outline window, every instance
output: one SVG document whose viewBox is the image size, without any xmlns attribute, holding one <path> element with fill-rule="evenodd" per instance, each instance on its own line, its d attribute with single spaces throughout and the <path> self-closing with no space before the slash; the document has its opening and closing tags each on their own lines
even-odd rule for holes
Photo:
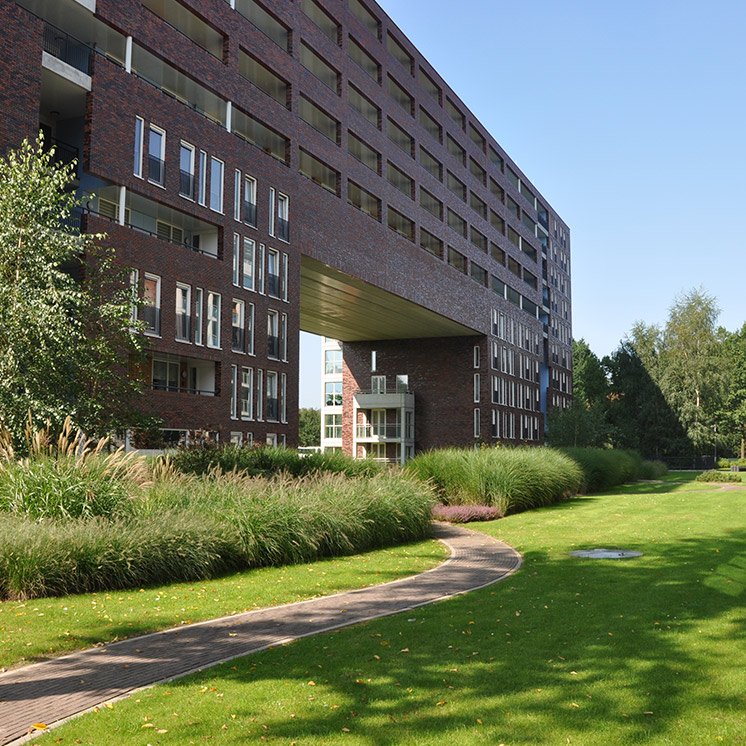
<svg viewBox="0 0 746 746">
<path fill-rule="evenodd" d="M 233 112 L 233 132 L 242 139 L 256 146 L 269 155 L 284 163 L 288 163 L 289 147 L 289 140 L 284 136 L 254 117 L 234 107 Z"/>
<path fill-rule="evenodd" d="M 302 0 L 301 6 L 303 11 L 316 26 L 335 44 L 339 43 L 339 24 L 324 10 L 313 0 Z"/>
<path fill-rule="evenodd" d="M 381 218 L 381 200 L 363 188 L 353 182 L 348 180 L 348 203 L 380 222 Z"/>
<path fill-rule="evenodd" d="M 263 369 L 256 369 L 256 419 L 261 421 L 263 418 Z"/>
<path fill-rule="evenodd" d="M 242 175 L 240 170 L 236 169 L 234 175 L 234 220 L 240 222 L 242 213 Z"/>
<path fill-rule="evenodd" d="M 165 145 L 166 135 L 165 131 L 151 124 L 149 128 L 148 143 L 148 180 L 152 183 L 163 186 L 165 182 Z"/>
<path fill-rule="evenodd" d="M 473 244 L 482 251 L 486 253 L 488 250 L 488 242 L 486 237 L 481 232 L 477 230 L 473 227 L 471 227 L 470 232 L 470 236 L 472 244 Z"/>
<path fill-rule="evenodd" d="M 490 256 L 496 261 L 500 264 L 504 266 L 506 262 L 506 252 L 494 243 L 490 241 Z"/>
<path fill-rule="evenodd" d="M 448 115 L 462 130 L 465 129 L 465 116 L 452 101 L 450 98 L 446 97 L 446 103 L 445 108 Z"/>
<path fill-rule="evenodd" d="M 390 162 L 387 162 L 387 170 L 386 177 L 389 183 L 404 194 L 410 199 L 414 199 L 414 180 Z"/>
<path fill-rule="evenodd" d="M 234 234 L 232 265 L 232 282 L 234 286 L 240 286 L 241 252 L 241 238 L 238 234 Z"/>
<path fill-rule="evenodd" d="M 349 6 L 352 13 L 363 25 L 366 28 L 380 40 L 381 36 L 380 29 L 380 20 L 359 0 L 349 0 Z"/>
<path fill-rule="evenodd" d="M 221 295 L 213 292 L 208 292 L 207 297 L 207 347 L 220 348 L 220 325 Z"/>
<path fill-rule="evenodd" d="M 324 406 L 342 406 L 343 400 L 342 385 L 343 387 L 342 381 L 336 382 L 326 382 L 324 388 Z"/>
<path fill-rule="evenodd" d="M 386 42 L 388 52 L 403 65 L 409 74 L 413 74 L 414 66 L 414 59 L 399 41 L 389 33 Z"/>
<path fill-rule="evenodd" d="M 371 393 L 376 394 L 386 394 L 386 375 L 372 375 L 371 378 Z"/>
<path fill-rule="evenodd" d="M 175 338 L 179 341 L 190 342 L 191 338 L 191 286 L 177 283 L 176 288 L 175 310 L 176 316 L 176 331 Z"/>
<path fill-rule="evenodd" d="M 351 84 L 348 84 L 348 101 L 352 107 L 356 110 L 375 127 L 380 129 L 381 117 L 381 109 Z"/>
<path fill-rule="evenodd" d="M 348 152 L 367 167 L 376 173 L 380 173 L 380 162 L 381 158 L 380 154 L 351 131 L 348 134 Z"/>
<path fill-rule="evenodd" d="M 480 348 L 477 344 L 473 348 L 473 366 L 476 370 L 480 367 Z"/>
<path fill-rule="evenodd" d="M 179 363 L 176 361 L 154 357 L 152 361 L 152 389 L 157 390 L 175 392 L 179 392 Z"/>
<path fill-rule="evenodd" d="M 231 365 L 230 401 L 230 416 L 233 420 L 237 418 L 238 374 L 238 369 L 236 365 Z"/>
<path fill-rule="evenodd" d="M 288 276 L 289 258 L 288 254 L 283 252 L 282 257 L 282 274 L 281 279 L 282 297 L 283 301 L 288 302 L 288 294 L 289 290 L 288 285 Z"/>
<path fill-rule="evenodd" d="M 414 140 L 411 135 L 395 122 L 389 118 L 387 121 L 387 135 L 389 139 L 409 156 L 414 158 Z"/>
<path fill-rule="evenodd" d="M 392 77 L 388 75 L 388 92 L 392 99 L 405 111 L 411 116 L 414 116 L 414 98 Z"/>
<path fill-rule="evenodd" d="M 324 423 L 324 439 L 342 439 L 342 414 L 325 414 Z"/>
<path fill-rule="evenodd" d="M 243 287 L 248 290 L 252 291 L 256 290 L 255 283 L 255 262 L 256 244 L 254 240 L 247 238 L 243 238 Z"/>
<path fill-rule="evenodd" d="M 270 359 L 280 359 L 280 344 L 279 321 L 279 315 L 277 311 L 269 310 L 267 318 L 267 354 Z"/>
<path fill-rule="evenodd" d="M 524 268 L 523 271 L 523 279 L 528 285 L 534 289 L 538 289 L 538 278 L 530 272 Z"/>
<path fill-rule="evenodd" d="M 514 245 L 519 246 L 520 244 L 520 237 L 516 230 L 511 227 L 513 226 L 507 226 L 507 232 L 508 238 Z"/>
<path fill-rule="evenodd" d="M 289 109 L 291 100 L 291 85 L 261 62 L 249 55 L 241 49 L 239 53 L 239 71 L 242 76 L 258 88 L 283 106 Z"/>
<path fill-rule="evenodd" d="M 479 403 L 480 401 L 481 378 L 479 373 L 475 373 L 473 377 L 473 399 L 474 403 Z"/>
<path fill-rule="evenodd" d="M 388 209 L 388 227 L 410 241 L 414 241 L 415 237 L 415 225 L 413 221 L 389 206 Z"/>
<path fill-rule="evenodd" d="M 194 339 L 194 343 L 197 345 L 203 345 L 202 326 L 203 300 L 203 292 L 202 288 L 195 288 L 195 316 Z"/>
<path fill-rule="evenodd" d="M 499 296 L 505 298 L 505 290 L 506 286 L 501 280 L 494 276 L 491 276 L 491 287 L 493 291 Z"/>
<path fill-rule="evenodd" d="M 447 171 L 447 175 L 446 184 L 449 190 L 466 203 L 467 195 L 466 185 L 462 182 L 453 174 L 449 171 Z"/>
<path fill-rule="evenodd" d="M 478 197 L 475 193 L 471 192 L 470 195 L 470 205 L 472 209 L 480 215 L 483 219 L 487 220 L 487 206 L 485 202 Z"/>
<path fill-rule="evenodd" d="M 300 58 L 301 64 L 319 80 L 334 92 L 339 93 L 339 87 L 340 76 L 336 69 L 334 68 L 308 45 L 302 41 Z"/>
<path fill-rule="evenodd" d="M 467 237 L 467 224 L 466 220 L 449 208 L 447 210 L 447 222 L 450 227 L 465 238 Z"/>
<path fill-rule="evenodd" d="M 254 227 L 257 225 L 256 218 L 257 182 L 252 176 L 244 176 L 243 183 L 243 222 Z"/>
<path fill-rule="evenodd" d="M 468 129 L 469 136 L 473 143 L 483 152 L 485 151 L 486 147 L 486 141 L 484 137 L 477 129 L 474 125 L 470 123 Z"/>
<path fill-rule="evenodd" d="M 504 202 L 505 193 L 503 187 L 500 186 L 494 179 L 490 178 L 489 181 L 489 187 L 490 191 L 500 202 Z"/>
<path fill-rule="evenodd" d="M 420 228 L 420 246 L 427 251 L 440 259 L 443 259 L 443 241 L 423 228 Z"/>
<path fill-rule="evenodd" d="M 424 169 L 439 181 L 442 181 L 442 164 L 424 148 L 420 145 L 420 162 Z"/>
<path fill-rule="evenodd" d="M 466 275 L 467 269 L 467 258 L 462 254 L 453 248 L 448 246 L 447 263 Z"/>
<path fill-rule="evenodd" d="M 139 280 L 139 272 L 136 268 L 130 271 L 130 295 L 131 301 L 130 318 L 131 326 L 134 330 L 138 317 Z"/>
<path fill-rule="evenodd" d="M 198 196 L 198 203 L 204 207 L 206 204 L 206 192 L 207 170 L 207 153 L 201 149 L 199 152 L 199 173 Z"/>
<path fill-rule="evenodd" d="M 419 71 L 419 82 L 422 87 L 432 98 L 439 106 L 441 104 L 442 94 L 441 89 L 425 71 L 420 66 Z"/>
<path fill-rule="evenodd" d="M 471 261 L 470 268 L 470 274 L 472 278 L 480 284 L 486 287 L 488 283 L 488 274 L 486 270 L 475 263 Z"/>
<path fill-rule="evenodd" d="M 380 74 L 381 68 L 378 62 L 357 42 L 351 37 L 349 37 L 348 52 L 350 59 L 354 62 L 368 75 L 376 82 L 379 83 L 381 78 Z"/>
<path fill-rule="evenodd" d="M 245 330 L 246 340 L 246 351 L 250 356 L 255 354 L 254 330 L 255 328 L 255 308 L 253 302 L 248 305 L 246 316 L 246 326 Z"/>
<path fill-rule="evenodd" d="M 143 136 L 144 138 L 144 120 L 140 117 L 135 117 L 134 153 L 134 163 L 133 172 L 135 176 L 142 178 Z"/>
<path fill-rule="evenodd" d="M 291 39 L 289 30 L 278 20 L 257 3 L 253 0 L 236 0 L 235 4 L 236 10 L 240 13 L 271 40 L 285 51 L 291 52 Z"/>
<path fill-rule="evenodd" d="M 433 138 L 439 142 L 442 142 L 442 126 L 422 107 L 419 108 L 419 121 L 421 125 Z"/>
<path fill-rule="evenodd" d="M 140 316 L 144 326 L 144 332 L 146 335 L 159 336 L 161 330 L 160 326 L 161 290 L 161 277 L 146 272 L 144 276 L 143 293 L 143 303 L 140 309 Z"/>
<path fill-rule="evenodd" d="M 469 169 L 473 176 L 483 184 L 486 185 L 486 170 L 476 161 L 470 157 L 469 160 Z"/>
<path fill-rule="evenodd" d="M 522 277 L 522 269 L 520 264 L 516 260 L 511 257 L 508 257 L 507 262 L 507 266 L 510 272 L 511 272 L 518 277 Z"/>
<path fill-rule="evenodd" d="M 231 348 L 233 352 L 245 352 L 245 303 L 240 300 L 233 299 L 232 304 L 232 325 Z"/>
<path fill-rule="evenodd" d="M 210 209 L 216 212 L 223 213 L 223 192 L 224 186 L 223 182 L 224 172 L 224 163 L 215 157 L 211 157 L 210 182 Z"/>
<path fill-rule="evenodd" d="M 325 350 L 324 355 L 324 371 L 325 375 L 340 374 L 342 373 L 342 367 L 343 359 L 341 350 Z"/>
<path fill-rule="evenodd" d="M 270 247 L 267 251 L 267 294 L 272 297 L 280 298 L 280 252 Z"/>
<path fill-rule="evenodd" d="M 240 414 L 242 419 L 253 419 L 253 368 L 242 367 L 241 372 L 240 397 Z"/>
<path fill-rule="evenodd" d="M 300 150 L 299 169 L 300 173 L 330 192 L 337 195 L 338 191 L 339 176 L 338 172 L 328 166 L 307 151 L 301 148 Z"/>
<path fill-rule="evenodd" d="M 420 206 L 422 207 L 441 221 L 443 218 L 443 206 L 442 202 L 424 188 L 420 187 Z"/>
<path fill-rule="evenodd" d="M 489 219 L 491 226 L 495 229 L 500 233 L 504 235 L 505 233 L 505 223 L 504 219 L 492 210 L 489 210 Z"/>
<path fill-rule="evenodd" d="M 275 422 L 279 420 L 279 404 L 278 375 L 276 371 L 266 371 L 265 388 L 266 397 L 265 412 L 265 418 L 266 420 Z"/>
<path fill-rule="evenodd" d="M 299 101 L 299 114 L 302 119 L 324 136 L 336 144 L 338 144 L 339 134 L 339 122 L 324 111 L 314 103 L 304 96 L 300 96 Z"/>
<path fill-rule="evenodd" d="M 289 233 L 289 197 L 279 192 L 276 199 L 277 213 L 276 237 L 285 242 L 288 242 L 290 237 Z"/>
<path fill-rule="evenodd" d="M 480 409 L 475 407 L 474 412 L 474 437 L 479 439 L 481 431 L 480 424 L 481 426 L 480 417 Z"/>
<path fill-rule="evenodd" d="M 462 165 L 466 166 L 466 151 L 450 134 L 446 136 L 446 141 L 448 152 L 452 154 Z"/>
<path fill-rule="evenodd" d="M 493 146 L 489 146 L 488 151 L 489 160 L 493 165 L 497 166 L 500 171 L 502 171 L 504 162 L 503 159 L 497 151 Z"/>
</svg>

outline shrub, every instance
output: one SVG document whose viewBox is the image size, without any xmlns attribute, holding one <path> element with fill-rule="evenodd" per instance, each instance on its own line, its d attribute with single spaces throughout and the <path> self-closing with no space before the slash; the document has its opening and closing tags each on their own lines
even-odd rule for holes
<svg viewBox="0 0 746 746">
<path fill-rule="evenodd" d="M 498 519 L 503 517 L 498 509 L 490 506 L 478 505 L 448 505 L 438 504 L 432 508 L 432 515 L 435 520 L 444 521 L 454 523 L 464 523 L 478 521 L 489 521 Z"/>
<path fill-rule="evenodd" d="M 405 469 L 422 479 L 432 481 L 445 504 L 484 504 L 497 508 L 502 515 L 549 504 L 577 493 L 582 480 L 581 471 L 573 461 L 556 450 L 548 448 L 520 447 L 516 448 L 486 448 L 478 450 L 444 449 L 421 454 L 409 462 Z"/>
<path fill-rule="evenodd" d="M 639 477 L 640 479 L 653 480 L 659 479 L 668 472 L 668 468 L 666 464 L 661 461 L 655 460 L 647 460 L 643 461 L 641 471 Z"/>
<path fill-rule="evenodd" d="M 715 470 L 708 470 L 696 476 L 694 481 L 703 482 L 736 483 L 741 483 L 741 478 L 738 473 L 722 472 Z"/>
<path fill-rule="evenodd" d="M 566 447 L 560 450 L 576 462 L 583 471 L 583 491 L 588 492 L 602 491 L 623 484 L 643 478 L 652 479 L 657 478 L 666 473 L 667 469 L 661 462 L 645 462 L 638 452 L 632 450 Z"/>
<path fill-rule="evenodd" d="M 729 469 L 733 466 L 736 465 L 743 468 L 746 468 L 746 459 L 734 458 L 735 459 L 724 458 L 720 458 L 717 462 L 718 468 L 723 469 Z"/>
</svg>

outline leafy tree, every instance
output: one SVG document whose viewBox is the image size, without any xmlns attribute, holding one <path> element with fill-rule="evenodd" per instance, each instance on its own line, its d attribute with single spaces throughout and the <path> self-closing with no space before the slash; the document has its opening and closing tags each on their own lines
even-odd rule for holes
<svg viewBox="0 0 746 746">
<path fill-rule="evenodd" d="M 59 428 L 67 415 L 90 435 L 106 434 L 119 427 L 140 422 L 136 405 L 140 384 L 127 375 L 129 357 L 140 352 L 140 336 L 129 328 L 132 298 L 126 273 L 113 263 L 113 250 L 100 245 L 103 236 L 81 234 L 71 217 L 82 202 L 72 193 L 73 166 L 56 166 L 40 135 L 35 144 L 26 142 L 0 160 L 0 418 L 12 434 L 17 445 L 21 446 L 29 414 L 37 427 L 49 419 L 54 429 Z"/>
<path fill-rule="evenodd" d="M 299 445 L 304 447 L 320 445 L 320 429 L 321 425 L 320 410 L 312 408 L 299 408 Z"/>
<path fill-rule="evenodd" d="M 572 341 L 573 379 L 573 400 L 581 403 L 587 408 L 605 405 L 608 392 L 608 380 L 600 360 L 592 351 L 584 339 Z"/>
<path fill-rule="evenodd" d="M 723 334 L 722 353 L 721 359 L 722 363 L 724 390 L 722 405 L 717 416 L 717 423 L 721 433 L 725 436 L 726 444 L 738 449 L 742 460 L 746 457 L 746 322 L 738 332 Z"/>
<path fill-rule="evenodd" d="M 588 407 L 581 401 L 575 400 L 568 408 L 553 408 L 548 415 L 547 432 L 546 442 L 552 446 L 602 447 L 606 445 L 608 430 L 604 409 L 600 406 Z"/>
</svg>

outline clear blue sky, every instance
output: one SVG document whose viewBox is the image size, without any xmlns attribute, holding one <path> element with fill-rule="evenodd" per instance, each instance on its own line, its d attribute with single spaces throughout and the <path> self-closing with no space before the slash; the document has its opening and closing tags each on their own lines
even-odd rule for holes
<svg viewBox="0 0 746 746">
<path fill-rule="evenodd" d="M 746 256 L 744 235 L 746 207 L 746 69 L 743 38 L 746 31 L 746 2 L 719 0 L 705 4 L 688 1 L 535 0 L 529 4 L 496 0 L 379 0 L 380 4 L 538 188 L 572 229 L 573 337 L 585 339 L 599 356 L 612 352 L 636 320 L 662 324 L 676 295 L 699 285 L 717 298 L 722 311 L 719 323 L 733 331 L 746 321 Z M 301 362 L 301 406 L 319 406 L 320 344 L 303 334 Z"/>
</svg>

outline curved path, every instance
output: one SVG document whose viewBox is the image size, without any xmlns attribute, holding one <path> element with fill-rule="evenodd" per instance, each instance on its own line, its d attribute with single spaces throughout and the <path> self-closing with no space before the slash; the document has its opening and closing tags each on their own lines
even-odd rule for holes
<svg viewBox="0 0 746 746">
<path fill-rule="evenodd" d="M 495 583 L 514 572 L 521 564 L 520 555 L 509 546 L 486 535 L 446 524 L 435 524 L 434 536 L 446 544 L 451 552 L 450 558 L 434 569 L 418 575 L 376 586 L 194 624 L 134 638 L 12 670 L 0 675 L 0 744 L 8 744 L 25 736 L 34 723 L 52 724 L 143 687 L 185 675 L 233 658 L 256 652 L 306 636 L 400 612 Z"/>
</svg>

